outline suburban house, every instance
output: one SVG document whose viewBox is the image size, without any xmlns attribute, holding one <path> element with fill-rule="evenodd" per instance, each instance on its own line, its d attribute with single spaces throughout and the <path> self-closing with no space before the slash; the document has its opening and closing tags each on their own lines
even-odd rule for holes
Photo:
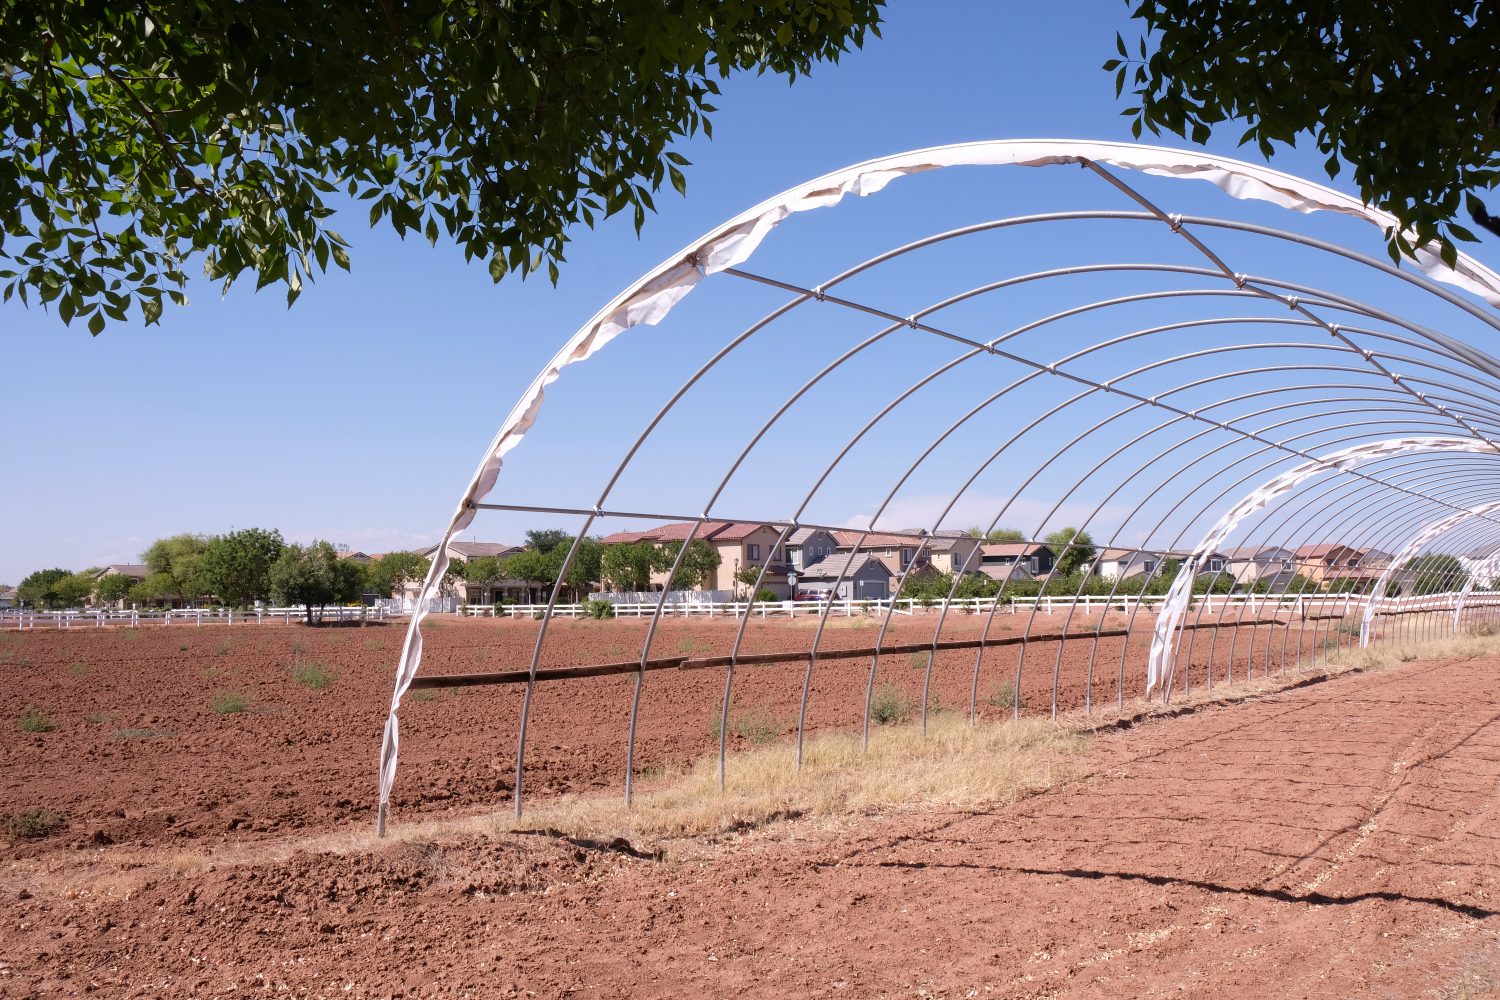
<svg viewBox="0 0 1500 1000">
<path fill-rule="evenodd" d="M 341 560 L 349 560 L 364 565 L 366 565 L 377 560 L 383 556 L 380 553 L 372 554 L 357 550 L 349 550 L 345 549 L 337 553 L 337 558 Z"/>
<path fill-rule="evenodd" d="M 492 604 L 505 599 L 528 602 L 535 598 L 535 587 L 527 581 L 504 579 L 485 585 L 471 585 L 462 579 L 462 566 L 472 559 L 486 557 L 504 558 L 521 551 L 523 547 L 503 543 L 468 541 L 452 541 L 448 546 L 449 556 L 457 577 L 445 593 L 465 604 Z M 423 580 L 407 580 L 395 596 L 405 603 L 415 601 Z M 432 545 L 415 551 L 416 554 L 430 560 L 438 553 L 439 545 Z"/>
<path fill-rule="evenodd" d="M 804 568 L 822 560 L 837 551 L 837 544 L 833 536 L 829 531 L 819 528 L 798 528 L 788 538 L 785 545 L 785 552 L 789 569 L 800 576 Z"/>
<path fill-rule="evenodd" d="M 1222 555 L 1229 560 L 1230 571 L 1239 587 L 1250 589 L 1264 581 L 1267 590 L 1279 592 L 1288 585 L 1297 572 L 1297 555 L 1295 551 L 1280 546 L 1263 545 L 1259 546 L 1243 546 L 1223 550 Z"/>
<path fill-rule="evenodd" d="M 16 607 L 19 600 L 17 588 L 12 587 L 10 588 L 0 589 L 0 609 L 7 609 Z"/>
<path fill-rule="evenodd" d="M 1093 569 L 1094 573 L 1103 578 L 1121 580 L 1148 575 L 1157 570 L 1164 557 L 1163 552 L 1150 550 L 1117 548 L 1108 548 L 1101 551 L 1096 558 Z"/>
<path fill-rule="evenodd" d="M 913 574 L 921 572 L 931 565 L 930 555 L 920 546 L 924 540 L 917 531 L 910 534 L 867 532 L 859 530 L 845 529 L 831 532 L 840 554 L 852 554 L 857 545 L 859 553 L 873 555 L 883 563 L 891 575 L 892 583 L 911 567 Z"/>
<path fill-rule="evenodd" d="M 978 552 L 983 540 L 970 535 L 966 531 L 943 529 L 929 536 L 926 551 L 932 567 L 936 571 L 957 575 L 964 573 L 979 573 L 981 564 Z"/>
<path fill-rule="evenodd" d="M 862 551 L 857 554 L 839 552 L 804 568 L 798 578 L 798 589 L 839 599 L 864 600 L 880 600 L 888 597 L 894 577 L 884 560 L 872 553 Z"/>
<path fill-rule="evenodd" d="M 989 543 L 981 545 L 980 571 L 993 579 L 1006 580 L 1024 580 L 1046 575 L 1051 572 L 1056 558 L 1054 551 L 1044 543 Z"/>
<path fill-rule="evenodd" d="M 676 522 L 643 531 L 623 531 L 604 536 L 600 541 L 606 545 L 648 542 L 658 547 L 692 538 L 704 542 L 719 554 L 720 565 L 706 576 L 699 589 L 740 592 L 747 588 L 734 578 L 743 569 L 769 564 L 761 583 L 761 589 L 769 590 L 780 598 L 791 597 L 788 581 L 788 546 L 778 545 L 782 533 L 779 529 L 764 524 L 745 522 L 706 521 L 695 526 L 695 522 Z M 667 583 L 667 572 L 659 571 L 652 574 L 652 586 L 658 590 Z"/>
<path fill-rule="evenodd" d="M 100 569 L 93 574 L 95 586 L 107 575 L 122 575 L 136 583 L 143 581 L 148 574 L 147 566 L 140 564 L 111 564 Z M 183 602 L 173 598 L 164 598 L 153 602 L 164 606 L 175 607 Z M 117 610 L 123 610 L 127 605 L 126 599 L 122 598 L 114 602 L 112 607 Z M 89 603 L 95 606 L 101 606 L 101 602 L 91 594 Z"/>
<path fill-rule="evenodd" d="M 1323 589 L 1362 590 L 1372 586 L 1384 570 L 1392 556 L 1379 550 L 1358 548 L 1338 543 L 1300 546 L 1295 552 L 1296 570 Z"/>
</svg>

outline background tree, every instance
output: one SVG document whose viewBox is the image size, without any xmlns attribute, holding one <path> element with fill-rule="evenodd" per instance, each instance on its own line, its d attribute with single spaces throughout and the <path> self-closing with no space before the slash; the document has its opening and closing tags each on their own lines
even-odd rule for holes
<svg viewBox="0 0 1500 1000">
<path fill-rule="evenodd" d="M 744 587 L 746 594 L 750 594 L 750 588 L 754 587 L 760 578 L 761 570 L 761 564 L 749 564 L 740 567 L 733 575 L 734 581 Z"/>
<path fill-rule="evenodd" d="M 1483 224 L 1489 217 L 1471 191 L 1491 187 L 1500 177 L 1500 97 L 1493 77 L 1500 27 L 1500 7 L 1475 0 L 1431 0 L 1421 3 L 1369 3 L 1364 0 L 1321 0 L 1317 3 L 1245 3 L 1240 0 L 1140 0 L 1132 11 L 1145 33 L 1131 44 L 1116 36 L 1118 57 L 1105 63 L 1122 94 L 1129 79 L 1137 105 L 1127 110 L 1134 133 L 1168 131 L 1201 144 L 1220 126 L 1231 127 L 1269 159 L 1277 146 L 1310 137 L 1324 156 L 1329 177 L 1338 176 L 1342 162 L 1352 165 L 1355 184 L 1365 202 L 1391 212 L 1416 238 L 1388 232 L 1391 259 L 1436 239 L 1446 260 L 1453 262 L 1455 250 L 1446 237 L 1473 240 L 1471 232 L 1453 221 L 1464 204 Z"/>
<path fill-rule="evenodd" d="M 531 586 L 539 589 L 552 587 L 556 583 L 561 562 L 562 555 L 553 556 L 557 549 L 544 553 L 531 549 L 526 549 L 503 560 L 503 569 L 506 576 L 525 581 Z"/>
<path fill-rule="evenodd" d="M 479 588 L 488 596 L 491 589 L 504 577 L 499 558 L 492 556 L 470 558 L 463 568 L 463 577 L 469 588 Z M 472 600 L 474 595 L 470 592 L 470 603 L 477 603 Z"/>
<path fill-rule="evenodd" d="M 126 599 L 136 582 L 133 578 L 120 573 L 110 573 L 100 578 L 96 585 L 95 596 L 103 604 L 114 605 Z"/>
<path fill-rule="evenodd" d="M 180 302 L 190 258 L 202 255 L 208 275 L 227 285 L 248 272 L 259 287 L 283 282 L 290 305 L 317 271 L 350 266 L 345 240 L 326 226 L 335 192 L 369 203 L 369 222 L 458 242 L 468 259 L 486 260 L 493 279 L 546 266 L 555 281 L 569 227 L 629 210 L 639 228 L 662 182 L 684 190 L 683 157 L 667 147 L 708 127 L 718 79 L 751 67 L 793 77 L 858 45 L 876 25 L 882 0 L 733 0 L 663 7 L 620 0 L 525 0 L 475 5 L 449 0 L 406 0 L 398 4 L 248 4 L 211 0 L 149 6 L 117 0 L 0 1 L 0 119 L 8 136 L 0 156 L 0 252 L 5 294 L 34 292 L 66 321 L 85 316 L 94 334 L 137 303 L 147 323 L 157 322 L 167 295 Z"/>
<path fill-rule="evenodd" d="M 660 553 L 651 543 L 643 541 L 605 546 L 601 558 L 601 572 L 610 587 L 617 591 L 645 591 L 651 589 L 651 573 L 658 568 Z"/>
<path fill-rule="evenodd" d="M 397 550 L 371 562 L 365 569 L 366 586 L 373 592 L 389 598 L 396 590 L 403 588 L 409 582 L 424 579 L 430 567 L 430 560 L 411 551 Z"/>
<path fill-rule="evenodd" d="M 586 537 L 581 540 L 564 580 L 565 585 L 572 591 L 572 599 L 576 601 L 602 579 L 602 555 L 605 548 L 596 537 Z M 549 554 L 556 554 L 560 565 L 573 541 L 572 536 L 567 536 L 562 543 L 553 548 Z"/>
<path fill-rule="evenodd" d="M 574 536 L 563 530 L 557 529 L 537 529 L 525 531 L 525 547 L 546 555 L 559 547 L 566 547 L 572 543 Z"/>
<path fill-rule="evenodd" d="M 74 608 L 82 606 L 93 592 L 95 584 L 94 575 L 98 572 L 98 568 L 93 568 L 70 574 L 54 583 L 53 588 L 54 597 L 59 607 Z"/>
<path fill-rule="evenodd" d="M 1089 534 L 1072 527 L 1064 527 L 1045 536 L 1044 541 L 1052 549 L 1056 556 L 1054 571 L 1055 575 L 1067 576 L 1093 563 L 1097 551 Z"/>
<path fill-rule="evenodd" d="M 722 557 L 718 551 L 701 539 L 693 539 L 688 545 L 676 572 L 667 584 L 667 589 L 676 590 L 701 588 L 711 573 L 721 565 Z M 683 543 L 679 541 L 666 543 L 657 550 L 656 569 L 664 572 L 670 570 Z"/>
<path fill-rule="evenodd" d="M 1006 543 L 1020 543 L 1025 541 L 1025 534 L 1018 529 L 1010 528 L 993 528 L 986 532 L 982 527 L 977 525 L 969 528 L 967 532 L 970 537 L 983 539 L 985 543 L 993 544 Z"/>
<path fill-rule="evenodd" d="M 203 574 L 202 555 L 209 542 L 204 536 L 192 534 L 180 534 L 154 542 L 142 557 L 148 569 L 148 576 L 161 575 L 171 580 L 170 590 L 153 595 L 159 598 L 177 597 L 190 604 L 211 590 Z M 155 581 L 159 591 L 161 581 Z"/>
<path fill-rule="evenodd" d="M 71 575 L 71 571 L 59 568 L 35 571 L 22 580 L 18 587 L 18 599 L 22 604 L 35 608 L 56 608 L 61 606 L 56 589 L 57 584 Z"/>
<path fill-rule="evenodd" d="M 280 556 L 285 544 L 279 531 L 249 528 L 210 538 L 199 557 L 198 568 L 207 590 L 215 595 L 221 603 L 233 607 L 244 607 L 258 600 L 265 600 L 270 594 L 269 575 L 270 569 Z"/>
<path fill-rule="evenodd" d="M 1460 590 L 1469 576 L 1456 556 L 1445 554 L 1427 554 L 1408 559 L 1401 567 L 1402 572 L 1408 575 L 1411 582 L 1407 592 L 1414 597 Z"/>
<path fill-rule="evenodd" d="M 297 545 L 286 546 L 270 570 L 269 580 L 273 602 L 284 605 L 300 605 L 305 606 L 307 625 L 314 624 L 314 607 L 320 610 L 328 604 L 357 599 L 359 576 L 340 560 L 332 544 L 319 540 L 305 547 Z"/>
</svg>

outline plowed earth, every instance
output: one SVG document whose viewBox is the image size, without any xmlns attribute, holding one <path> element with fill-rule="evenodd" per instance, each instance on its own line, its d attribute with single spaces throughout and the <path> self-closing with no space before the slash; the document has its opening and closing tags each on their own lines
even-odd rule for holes
<svg viewBox="0 0 1500 1000">
<path fill-rule="evenodd" d="M 6 712 L 13 719 L 19 691 L 50 713 L 57 729 L 3 740 L 4 812 L 29 803 L 65 813 L 67 829 L 9 856 L 0 879 L 0 996 L 304 996 L 899 997 L 1442 997 L 1481 996 L 1500 985 L 1500 658 L 1402 665 L 1108 733 L 1095 740 L 1080 777 L 1015 804 L 977 813 L 920 812 L 778 825 L 713 844 L 674 844 L 661 860 L 629 845 L 574 842 L 537 831 L 337 852 L 296 849 L 369 814 L 331 801 L 339 776 L 367 778 L 388 676 L 363 632 L 233 631 L 223 679 L 202 677 L 220 640 L 206 629 L 148 662 L 180 681 L 155 687 L 117 677 L 102 659 L 74 672 L 79 650 L 52 636 L 27 636 L 25 667 L 8 645 Z M 400 821 L 442 808 L 478 808 L 482 799 L 442 766 L 479 768 L 513 692 L 477 689 L 408 707 Z M 541 728 L 583 733 L 590 712 L 613 716 L 624 682 L 604 677 L 591 689 L 576 681 L 555 697 Z M 293 637 L 340 672 L 332 688 L 312 692 L 280 678 Z M 706 713 L 674 683 L 694 675 L 662 671 L 647 686 L 707 748 Z M 233 683 L 271 710 L 218 717 L 206 704 L 218 688 Z M 88 805 L 91 794 L 125 803 L 118 845 L 91 836 L 108 812 Z M 109 727 L 155 727 L 173 736 L 116 739 Z M 431 644 L 459 654 L 467 625 Z M 669 740 L 658 710 L 659 753 L 691 753 Z M 454 789 L 447 801 L 413 794 L 410 788 Z M 249 815 L 231 831 L 217 823 L 236 808 Z M 499 782 L 511 748 L 493 749 Z M 96 710 L 121 713 L 107 724 L 84 720 Z M 111 692 L 114 709 L 78 702 Z M 582 746 L 554 761 L 590 761 Z M 574 691 L 597 690 L 609 712 Z M 615 728 L 585 746 L 618 741 Z M 222 802 L 199 799 L 223 783 Z M 135 643 L 167 642 L 143 631 Z"/>
<path fill-rule="evenodd" d="M 0 814 L 47 807 L 68 819 L 54 840 L 143 844 L 224 840 L 373 821 L 379 743 L 404 625 L 314 629 L 254 624 L 0 632 L 0 723 L 9 731 L 0 742 Z M 400 768 L 391 807 L 397 819 L 482 811 L 506 805 L 512 794 L 522 686 L 508 685 L 423 691 L 403 702 Z M 560 793 L 623 788 L 633 676 L 605 676 L 539 682 L 531 709 L 524 788 L 533 800 Z M 1139 620 L 1127 646 L 1121 638 L 1028 644 L 1019 691 L 1024 712 L 1051 713 L 1055 673 L 1059 709 L 1082 706 L 1091 662 L 1095 703 L 1115 703 L 1123 676 L 1127 698 L 1141 693 L 1151 624 Z M 668 669 L 645 674 L 635 755 L 636 770 L 646 773 L 714 751 L 726 671 Z M 525 668 L 536 642 L 537 622 L 450 619 L 427 625 L 423 673 L 467 673 Z M 738 668 L 728 730 L 732 745 L 746 744 L 742 716 L 789 739 L 795 734 L 806 660 Z M 1210 651 L 1219 684 L 1229 675 L 1261 674 L 1295 658 L 1300 629 L 1264 627 L 1194 632 L 1190 684 L 1205 684 Z M 557 620 L 551 625 L 540 663 L 557 666 L 638 659 L 647 626 L 639 621 Z M 807 727 L 858 727 L 862 718 L 871 660 L 867 657 L 818 663 L 809 690 Z M 700 657 L 730 652 L 738 630 L 737 620 L 664 620 L 654 636 L 651 655 Z M 1020 646 L 987 649 L 980 664 L 975 710 L 988 715 L 1009 714 Z M 955 649 L 935 657 L 929 704 L 967 710 L 974 684 L 975 651 Z M 743 652 L 806 651 L 814 640 L 815 618 L 751 623 L 741 647 Z M 927 655 L 903 654 L 881 658 L 875 687 L 891 686 L 908 705 L 920 705 Z M 875 646 L 877 619 L 831 619 L 819 642 L 824 650 Z M 882 645 L 932 641 L 937 615 L 895 619 Z M 941 639 L 977 638 L 985 622 L 980 616 L 953 616 L 943 625 Z M 16 719 L 28 709 L 42 713 L 55 728 L 45 733 L 17 732 Z M 997 617 L 988 634 L 1000 639 L 1025 629 L 1026 615 Z M 312 666 L 333 679 L 325 689 L 308 688 L 294 677 Z M 1065 619 L 1039 615 L 1031 631 L 1058 633 Z M 1306 650 L 1331 640 L 1310 625 L 1300 637 Z M 1098 621 L 1073 617 L 1069 632 L 1093 631 Z M 244 711 L 216 711 L 231 694 L 243 699 Z M 17 847 L 22 852 L 47 848 L 46 842 Z"/>
</svg>

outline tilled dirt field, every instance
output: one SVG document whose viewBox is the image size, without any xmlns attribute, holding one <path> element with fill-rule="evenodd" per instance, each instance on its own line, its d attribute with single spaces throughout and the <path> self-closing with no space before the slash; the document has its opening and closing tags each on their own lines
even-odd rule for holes
<svg viewBox="0 0 1500 1000">
<path fill-rule="evenodd" d="M 1151 722 L 1097 737 L 1078 778 L 1012 805 L 982 812 L 905 814 L 781 824 L 713 844 L 673 845 L 664 860 L 641 856 L 630 845 L 575 842 L 540 832 L 403 843 L 370 850 L 289 853 L 319 840 L 308 833 L 246 835 L 217 861 L 197 842 L 156 850 L 120 845 L 71 850 L 63 842 L 5 865 L 0 993 L 6 996 L 611 997 L 1150 997 L 1471 997 L 1500 988 L 1500 657 L 1351 674 L 1236 705 Z M 310 768 L 320 748 L 355 746 L 343 738 L 290 753 Z M 253 788 L 263 755 L 247 755 L 240 782 Z M 170 771 L 151 767 L 161 785 L 156 804 L 172 798 Z M 94 784 L 100 763 L 78 767 L 79 780 Z M 344 717 L 324 701 L 325 732 Z M 267 681 L 257 698 L 291 700 Z M 290 764 L 277 787 L 298 790 Z M 120 761 L 113 770 L 125 784 L 138 781 Z"/>
<path fill-rule="evenodd" d="M 47 808 L 67 821 L 55 835 L 11 848 L 20 855 L 64 845 L 203 843 L 372 823 L 379 740 L 404 627 L 186 626 L 0 633 L 0 723 L 10 731 L 0 743 L 0 814 Z M 492 809 L 507 803 L 513 790 L 520 685 L 420 691 L 403 703 L 401 764 L 393 800 L 394 821 Z M 623 787 L 632 676 L 608 676 L 539 683 L 532 710 L 525 786 L 529 798 Z M 1092 660 L 1094 704 L 1114 704 L 1123 675 L 1127 698 L 1141 692 L 1150 622 L 1137 621 L 1132 637 L 1030 643 L 1025 649 L 1020 701 L 1027 713 L 1050 713 L 1055 676 L 1060 710 L 1083 705 Z M 726 682 L 723 669 L 668 670 L 646 674 L 635 761 L 640 773 L 696 759 L 717 747 L 715 726 Z M 536 622 L 450 619 L 428 627 L 424 673 L 483 672 L 525 667 L 536 640 Z M 729 731 L 733 745 L 794 735 L 806 661 L 742 667 L 736 673 Z M 1262 673 L 1296 657 L 1300 630 L 1265 626 L 1195 632 L 1188 684 L 1204 685 L 1211 653 L 1219 684 L 1229 674 Z M 646 627 L 642 621 L 553 622 L 542 665 L 567 665 L 637 658 Z M 869 658 L 820 662 L 812 675 L 808 728 L 860 725 L 870 664 Z M 653 655 L 699 657 L 729 652 L 738 629 L 735 620 L 665 620 L 653 638 Z M 933 709 L 968 711 L 976 653 L 956 649 L 938 654 L 928 703 Z M 980 715 L 1008 714 L 1020 646 L 985 651 L 975 700 Z M 926 655 L 883 656 L 875 684 L 912 709 L 920 705 Z M 753 622 L 743 651 L 807 650 L 815 620 Z M 879 631 L 873 618 L 833 619 L 820 641 L 823 649 L 872 647 Z M 931 641 L 936 616 L 896 619 L 885 645 Z M 954 616 L 943 628 L 943 639 L 976 638 L 982 625 L 979 616 Z M 24 711 L 40 712 L 51 731 L 19 732 L 18 721 Z M 990 637 L 1010 636 L 1025 624 L 1020 615 L 996 619 Z M 1310 628 L 1300 637 L 1307 650 L 1332 640 Z M 297 682 L 311 670 L 332 681 L 321 689 Z M 1064 622 L 1041 616 L 1033 631 L 1057 631 Z M 1093 629 L 1096 622 L 1073 618 L 1070 631 Z"/>
</svg>

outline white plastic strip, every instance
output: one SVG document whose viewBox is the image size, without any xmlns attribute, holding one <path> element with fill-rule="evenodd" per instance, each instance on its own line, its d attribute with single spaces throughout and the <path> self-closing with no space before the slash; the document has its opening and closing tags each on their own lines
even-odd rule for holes
<svg viewBox="0 0 1500 1000">
<path fill-rule="evenodd" d="M 1228 510 L 1205 536 L 1181 566 L 1160 612 L 1155 626 L 1147 669 L 1147 696 L 1163 681 L 1175 644 L 1175 633 L 1186 610 L 1194 582 L 1204 563 L 1227 539 L 1237 525 L 1246 517 L 1294 489 L 1308 478 L 1328 471 L 1351 470 L 1363 463 L 1412 451 L 1447 452 L 1494 452 L 1492 445 L 1478 439 L 1449 437 L 1412 437 L 1355 445 L 1303 463 L 1274 477 Z M 1463 516 L 1474 516 L 1469 512 L 1461 512 Z"/>
<path fill-rule="evenodd" d="M 1385 591 L 1393 574 L 1415 556 L 1429 543 L 1463 522 L 1500 511 L 1500 501 L 1482 505 L 1467 511 L 1456 512 L 1423 527 L 1388 563 L 1377 580 L 1366 601 L 1361 627 L 1361 647 L 1368 647 L 1371 637 L 1371 628 L 1378 608 L 1384 600 Z"/>
<path fill-rule="evenodd" d="M 876 193 L 898 177 L 947 167 L 966 165 L 1014 165 L 1034 167 L 1092 162 L 1158 175 L 1206 180 L 1236 199 L 1264 200 L 1298 212 L 1332 211 L 1363 219 L 1385 230 L 1394 225 L 1393 217 L 1342 193 L 1269 168 L 1206 153 L 1121 143 L 1065 140 L 995 140 L 935 147 L 868 161 L 829 174 L 768 199 L 717 228 L 653 269 L 609 303 L 570 339 L 530 384 L 500 428 L 469 483 L 421 590 L 398 664 L 381 754 L 379 826 L 382 830 L 396 763 L 399 732 L 397 709 L 421 661 L 420 627 L 427 601 L 447 567 L 447 544 L 473 521 L 475 503 L 487 495 L 496 481 L 504 456 L 515 447 L 537 419 L 546 389 L 567 366 L 588 359 L 618 335 L 635 326 L 658 324 L 703 277 L 746 261 L 776 226 L 792 214 L 837 204 L 846 195 L 864 196 Z M 1435 254 L 1422 253 L 1416 265 L 1434 279 L 1457 285 L 1500 308 L 1500 274 L 1460 253 L 1455 270 L 1445 266 Z"/>
</svg>

